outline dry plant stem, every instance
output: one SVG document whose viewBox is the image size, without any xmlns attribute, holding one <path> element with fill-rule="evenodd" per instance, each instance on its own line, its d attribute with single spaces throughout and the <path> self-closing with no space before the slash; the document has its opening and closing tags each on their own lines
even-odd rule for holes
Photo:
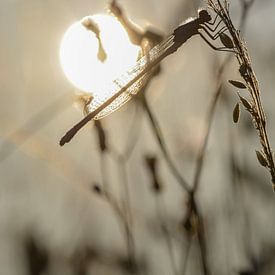
<svg viewBox="0 0 275 275">
<path fill-rule="evenodd" d="M 159 124 L 150 107 L 147 101 L 146 96 L 143 92 L 142 94 L 142 104 L 150 122 L 152 127 L 153 132 L 156 138 L 160 148 L 162 152 L 166 162 L 172 173 L 178 182 L 185 191 L 190 192 L 190 188 L 185 179 L 183 178 L 173 162 L 171 157 L 166 147 L 163 135 L 159 126 Z"/>
<path fill-rule="evenodd" d="M 122 199 L 123 209 L 126 221 L 127 221 L 127 228 L 125 228 L 125 232 L 126 232 L 129 255 L 131 255 L 131 259 L 135 260 L 135 243 L 133 233 L 133 223 L 134 219 L 133 218 L 131 202 L 130 197 L 129 183 L 127 177 L 127 171 L 126 166 L 127 162 L 131 156 L 136 145 L 139 136 L 141 123 L 140 116 L 139 118 L 140 110 L 138 104 L 135 104 L 135 113 L 129 130 L 127 136 L 128 143 L 126 145 L 123 153 L 119 153 L 115 147 L 111 148 L 110 153 L 115 162 L 117 163 L 121 181 L 122 185 L 122 192 L 123 190 Z"/>
<path fill-rule="evenodd" d="M 129 259 L 134 265 L 136 256 L 135 255 L 135 245 L 133 233 L 133 219 L 131 203 L 130 196 L 129 184 L 127 178 L 126 161 L 122 158 L 120 158 L 120 161 L 118 161 L 119 168 L 121 181 L 122 182 L 123 196 L 122 203 L 123 201 L 123 207 L 125 215 L 125 221 L 126 225 L 125 226 L 127 239 L 127 243 L 129 254 Z"/>
<path fill-rule="evenodd" d="M 164 143 L 163 137 L 158 126 L 158 124 L 151 111 L 144 95 L 147 88 L 148 84 L 154 75 L 151 75 L 147 83 L 140 92 L 141 95 L 140 98 L 143 104 L 143 107 L 148 115 L 156 138 L 162 151 L 165 158 L 172 172 L 176 177 L 183 186 L 185 183 L 180 174 L 173 163 Z M 119 11 L 116 15 L 121 22 L 123 24 L 129 35 L 136 43 L 134 43 L 138 45 L 142 45 L 142 40 L 144 39 L 144 35 L 139 32 L 128 20 L 125 20 L 125 16 L 117 5 L 115 1 L 113 1 L 111 7 L 115 8 L 114 11 Z M 166 229 L 163 224 L 161 214 L 159 210 L 159 204 L 156 200 L 156 208 L 163 229 L 163 233 L 165 238 L 168 251 L 172 267 L 172 270 L 175 275 L 177 274 L 177 271 L 173 253 L 172 248 L 170 237 Z M 144 55 L 146 53 L 146 48 L 142 49 Z M 149 41 L 153 43 L 152 46 L 158 41 Z M 124 160 L 127 155 L 124 155 L 125 157 L 121 159 Z M 157 196 L 155 200 L 159 199 Z M 130 149 L 132 148 L 128 147 Z"/>
<path fill-rule="evenodd" d="M 202 170 L 205 154 L 208 142 L 209 135 L 211 126 L 212 124 L 216 106 L 217 102 L 222 90 L 222 85 L 219 83 L 218 87 L 212 98 L 212 100 L 206 118 L 207 123 L 206 124 L 206 128 L 204 138 L 201 146 L 199 150 L 196 162 L 195 177 L 194 175 L 193 186 L 193 192 L 195 193 L 198 187 Z"/>
<path fill-rule="evenodd" d="M 106 159 L 106 154 L 105 152 L 101 152 L 100 157 L 101 155 L 101 168 L 103 187 L 103 191 L 104 197 L 111 207 L 118 218 L 125 234 L 127 249 L 128 259 L 129 263 L 134 264 L 135 264 L 135 255 L 134 240 L 133 238 L 131 229 L 128 218 L 127 213 L 124 212 L 124 209 L 122 209 L 117 201 L 111 194 L 109 191 L 108 179 L 107 178 L 108 171 Z"/>
<path fill-rule="evenodd" d="M 210 104 L 206 118 L 206 127 L 203 141 L 198 153 L 196 164 L 195 174 L 193 182 L 193 188 L 190 197 L 193 202 L 194 211 L 198 219 L 198 241 L 200 246 L 201 256 L 204 274 L 210 274 L 207 261 L 207 249 L 205 233 L 203 221 L 203 217 L 201 215 L 196 202 L 195 194 L 198 188 L 199 184 L 204 161 L 205 154 L 208 142 L 209 133 L 210 133 L 211 126 L 214 116 L 217 103 L 219 98 L 222 91 L 222 77 L 226 64 L 230 61 L 231 57 L 230 54 L 225 60 L 221 66 L 218 72 L 217 77 L 217 84 L 218 82 L 217 88 L 214 93 L 212 99 L 211 104 Z M 243 17 L 241 23 L 242 26 L 245 21 L 246 17 Z M 247 12 L 243 12 L 244 15 L 247 15 Z M 244 6 L 244 8 L 248 9 L 248 6 Z"/>
<path fill-rule="evenodd" d="M 208 266 L 207 253 L 206 239 L 203 224 L 203 220 L 201 216 L 200 216 L 197 211 L 196 215 L 201 218 L 199 218 L 199 228 L 197 238 L 198 238 L 198 242 L 200 249 L 201 258 L 203 273 L 204 275 L 208 275 L 211 274 Z"/>
<path fill-rule="evenodd" d="M 142 121 L 140 118 L 141 113 L 141 109 L 139 104 L 134 104 L 135 110 L 135 112 L 132 123 L 128 132 L 127 137 L 128 135 L 127 141 L 128 139 L 128 142 L 125 147 L 123 154 L 119 155 L 120 154 L 117 154 L 118 158 L 122 158 L 125 163 L 128 161 L 132 154 L 135 147 L 140 136 L 141 130 L 141 125 Z"/>
<path fill-rule="evenodd" d="M 207 258 L 207 252 L 205 232 L 203 222 L 203 217 L 201 216 L 199 208 L 198 208 L 195 196 L 200 182 L 200 178 L 204 162 L 205 153 L 207 148 L 208 140 L 209 135 L 213 119 L 217 103 L 222 90 L 222 84 L 219 80 L 218 86 L 213 95 L 212 100 L 207 113 L 206 120 L 206 127 L 203 141 L 199 150 L 196 162 L 195 174 L 194 177 L 192 190 L 189 191 L 189 199 L 192 203 L 193 210 L 198 219 L 198 226 L 197 233 L 198 241 L 200 249 L 202 265 L 204 274 L 206 275 L 210 274 Z M 219 79 L 224 68 L 223 65 L 219 71 L 219 75 L 218 79 Z"/>
<path fill-rule="evenodd" d="M 141 121 L 139 118 L 140 110 L 139 106 L 135 103 L 135 113 L 129 130 L 127 136 L 127 140 L 128 142 L 125 147 L 124 152 L 120 153 L 115 147 L 109 145 L 107 151 L 101 153 L 101 165 L 103 182 L 105 186 L 105 191 L 108 190 L 107 184 L 106 173 L 107 175 L 106 168 L 105 157 L 108 152 L 118 166 L 118 170 L 120 175 L 120 179 L 123 186 L 122 187 L 123 192 L 122 197 L 122 207 L 120 207 L 117 201 L 113 198 L 109 192 L 105 192 L 105 195 L 110 202 L 113 209 L 116 213 L 119 219 L 122 223 L 125 234 L 128 254 L 128 261 L 132 264 L 136 264 L 136 260 L 135 245 L 133 233 L 133 218 L 130 197 L 129 182 L 128 184 L 127 175 L 126 164 L 133 152 L 137 142 L 139 136 L 140 130 Z"/>
<path fill-rule="evenodd" d="M 163 217 L 166 216 L 165 205 L 162 195 L 163 194 L 159 194 L 155 193 L 155 206 L 158 219 L 160 223 L 161 228 L 166 245 L 169 256 L 172 271 L 174 275 L 179 275 L 179 273 L 177 270 L 176 262 L 174 253 L 173 248 L 172 240 L 164 220 Z"/>
<path fill-rule="evenodd" d="M 223 73 L 227 64 L 229 63 L 230 59 L 232 59 L 232 55 L 228 55 L 227 57 L 221 65 L 217 75 L 217 82 L 218 84 L 216 89 L 213 95 L 212 101 L 209 107 L 208 113 L 206 119 L 206 127 L 203 141 L 200 149 L 198 154 L 194 180 L 193 183 L 193 192 L 194 190 L 195 192 L 198 187 L 199 182 L 202 169 L 206 149 L 211 126 L 214 116 L 216 105 L 222 91 Z M 243 8 L 247 9 L 245 10 L 247 11 L 242 11 L 242 15 L 246 17 L 241 17 L 241 21 L 240 26 L 244 26 L 245 21 L 248 11 L 249 6 L 244 5 Z"/>
<path fill-rule="evenodd" d="M 187 243 L 185 251 L 185 254 L 181 268 L 181 274 L 184 275 L 185 275 L 187 271 L 188 261 L 189 254 L 191 249 L 192 241 L 191 237 L 187 236 Z"/>
<path fill-rule="evenodd" d="M 203 218 L 200 214 L 196 205 L 195 203 L 195 212 L 198 219 L 198 232 L 197 236 L 200 249 L 202 263 L 203 273 L 206 275 L 208 275 L 212 273 L 210 272 L 207 257 L 207 249 L 205 232 L 204 227 Z"/>
<path fill-rule="evenodd" d="M 104 197 L 111 207 L 115 213 L 118 217 L 120 221 L 124 221 L 125 217 L 125 216 L 119 205 L 117 201 L 112 195 L 109 191 L 109 186 L 107 176 L 108 172 L 105 153 L 101 153 L 100 155 L 101 161 L 100 165 L 101 167 L 102 186 L 103 187 L 102 189 Z"/>
<path fill-rule="evenodd" d="M 251 244 L 253 241 L 252 237 L 251 230 L 252 229 L 249 217 L 249 212 L 248 212 L 246 207 L 244 195 L 245 191 L 243 187 L 242 177 L 241 173 L 233 170 L 234 168 L 239 170 L 240 171 L 240 167 L 236 168 L 238 166 L 237 162 L 237 158 L 233 151 L 232 160 L 234 165 L 231 170 L 232 177 L 235 182 L 236 182 L 234 187 L 234 201 L 236 202 L 235 209 L 239 212 L 241 224 L 239 225 L 245 224 L 245 228 L 241 234 L 242 234 L 242 247 L 244 247 L 244 252 L 245 250 L 248 256 L 251 248 Z M 236 231 L 236 237 L 238 233 Z"/>
<path fill-rule="evenodd" d="M 212 100 L 207 117 L 207 125 L 204 139 L 198 154 L 194 179 L 193 184 L 193 189 L 190 195 L 192 201 L 193 199 L 193 208 L 194 212 L 198 219 L 198 229 L 197 236 L 200 249 L 202 264 L 203 271 L 205 275 L 210 274 L 207 258 L 207 254 L 206 239 L 203 221 L 203 217 L 201 215 L 197 205 L 195 197 L 195 193 L 199 185 L 205 154 L 209 136 L 210 130 L 214 115 L 216 105 L 222 89 L 221 83 L 218 88 L 213 96 Z"/>
<path fill-rule="evenodd" d="M 193 213 L 197 220 L 197 224 L 194 229 L 195 230 L 200 252 L 202 268 L 203 272 L 204 275 L 208 275 L 211 274 L 209 267 L 207 256 L 207 248 L 205 232 L 204 223 L 203 218 L 199 209 L 197 203 L 195 199 L 195 194 L 192 190 L 189 194 L 189 203 Z M 186 254 L 187 253 L 189 248 L 187 246 L 187 250 Z"/>
<path fill-rule="evenodd" d="M 249 255 L 250 248 L 252 241 L 251 229 L 251 225 L 250 221 L 244 198 L 244 194 L 245 192 L 243 182 L 243 177 L 242 168 L 238 160 L 238 157 L 236 153 L 240 149 L 238 145 L 238 139 L 234 136 L 232 127 L 232 123 L 227 120 L 229 125 L 227 125 L 229 140 L 229 147 L 230 151 L 229 158 L 230 167 L 231 181 L 233 183 L 233 187 L 234 203 L 235 209 L 240 213 L 241 217 L 240 221 L 241 221 L 246 225 L 245 229 L 242 233 L 243 246 L 245 249 L 247 255 Z M 229 105 L 230 104 L 226 104 L 226 111 L 227 115 L 231 114 L 231 109 Z"/>
<path fill-rule="evenodd" d="M 109 146 L 109 152 L 112 158 L 117 162 L 122 161 L 126 163 L 131 157 L 140 136 L 141 130 L 141 125 L 142 121 L 140 118 L 140 113 L 141 109 L 139 108 L 139 104 L 134 104 L 135 108 L 135 114 L 132 121 L 130 128 L 126 136 L 127 136 L 127 141 L 128 141 L 122 153 L 121 153 L 113 146 Z"/>
<path fill-rule="evenodd" d="M 139 114 L 140 114 L 140 109 L 138 104 L 134 104 L 135 111 L 131 125 L 127 134 L 127 143 L 125 147 L 124 152 L 120 153 L 113 146 L 109 151 L 109 152 L 116 163 L 117 163 L 121 181 L 123 194 L 122 195 L 122 206 L 124 214 L 125 222 L 125 232 L 127 240 L 128 254 L 129 259 L 134 265 L 136 260 L 135 251 L 135 243 L 133 233 L 133 217 L 130 196 L 129 183 L 127 177 L 127 171 L 126 167 L 127 163 L 133 152 L 139 137 L 141 122 Z"/>
<path fill-rule="evenodd" d="M 267 162 L 267 167 L 270 173 L 273 187 L 275 191 L 275 168 L 273 156 L 269 140 L 267 133 L 266 124 L 266 118 L 262 104 L 260 92 L 259 85 L 256 75 L 252 67 L 251 60 L 245 43 L 241 37 L 240 32 L 236 30 L 231 20 L 229 13 L 228 6 L 228 2 L 225 0 L 223 6 L 219 0 L 209 0 L 208 2 L 210 6 L 221 18 L 228 29 L 236 49 L 236 53 L 235 55 L 240 65 L 240 73 L 245 82 L 250 95 L 252 100 L 252 104 L 250 109 L 247 109 L 252 117 L 255 127 L 257 131 L 265 158 Z"/>
<path fill-rule="evenodd" d="M 217 84 L 218 82 L 217 88 L 213 95 L 211 104 L 210 104 L 207 116 L 206 117 L 206 127 L 203 141 L 201 147 L 200 147 L 197 159 L 196 164 L 195 174 L 193 182 L 193 192 L 197 192 L 196 191 L 198 187 L 204 159 L 210 131 L 211 126 L 214 116 L 216 106 L 220 95 L 222 91 L 222 77 L 225 67 L 233 56 L 229 55 L 227 57 L 222 64 L 218 72 L 217 79 Z M 246 9 L 246 12 L 243 11 L 242 13 L 246 17 L 242 17 L 240 26 L 243 26 L 246 18 L 249 6 L 244 5 L 243 7 Z"/>
</svg>

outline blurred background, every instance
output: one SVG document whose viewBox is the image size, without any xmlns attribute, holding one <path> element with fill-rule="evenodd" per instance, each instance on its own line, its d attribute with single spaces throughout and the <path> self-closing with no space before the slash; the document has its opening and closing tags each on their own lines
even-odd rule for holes
<svg viewBox="0 0 275 275">
<path fill-rule="evenodd" d="M 83 111 L 75 107 L 75 95 L 80 92 L 65 76 L 60 65 L 59 52 L 62 37 L 71 24 L 88 15 L 107 12 L 108 1 L 44 0 L 1 0 L 0 5 L 0 69 L 1 104 L 0 153 L 0 275 L 33 274 L 106 274 L 250 274 L 274 274 L 275 236 L 275 201 L 268 172 L 259 165 L 255 153 L 261 146 L 248 114 L 243 109 L 239 124 L 233 124 L 232 112 L 237 100 L 236 88 L 227 83 L 228 79 L 240 80 L 237 62 L 233 59 L 224 66 L 223 90 L 216 107 L 196 196 L 197 213 L 181 183 L 183 178 L 192 187 L 198 163 L 198 154 L 205 136 L 208 109 L 218 84 L 217 73 L 228 53 L 214 52 L 199 36 L 192 38 L 175 53 L 162 62 L 160 74 L 153 78 L 146 89 L 146 99 L 161 131 L 168 154 L 168 162 L 160 147 L 148 114 L 137 100 L 132 100 L 118 111 L 101 120 L 102 124 L 95 127 L 93 121 L 81 130 L 70 143 L 60 148 L 59 141 L 66 131 L 83 117 Z M 271 146 L 275 148 L 274 120 L 275 50 L 275 2 L 270 0 L 255 0 L 248 12 L 245 22 L 244 35 L 261 88 L 263 104 L 266 112 Z M 166 0 L 143 0 L 137 1 L 121 0 L 117 2 L 128 17 L 144 31 L 150 29 L 165 36 L 186 19 L 197 14 L 197 8 L 207 6 L 200 1 Z M 242 1 L 232 0 L 230 9 L 233 22 L 238 27 L 242 14 Z M 98 136 L 104 130 L 107 148 L 100 148 Z"/>
</svg>

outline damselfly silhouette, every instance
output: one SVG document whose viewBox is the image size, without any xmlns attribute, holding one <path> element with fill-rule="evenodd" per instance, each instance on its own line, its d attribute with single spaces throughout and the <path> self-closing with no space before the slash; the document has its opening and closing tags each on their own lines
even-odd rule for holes
<svg viewBox="0 0 275 275">
<path fill-rule="evenodd" d="M 190 38 L 195 35 L 200 35 L 207 44 L 212 48 L 219 51 L 225 51 L 234 52 L 234 50 L 223 47 L 216 47 L 210 43 L 206 37 L 210 38 L 212 40 L 216 40 L 220 35 L 226 31 L 226 27 L 222 27 L 218 32 L 217 30 L 221 22 L 216 23 L 218 17 L 217 15 L 213 21 L 210 15 L 206 10 L 199 10 L 198 17 L 189 19 L 188 21 L 174 30 L 173 34 L 169 36 L 162 42 L 151 49 L 148 53 L 138 60 L 134 67 L 110 83 L 105 98 L 93 98 L 89 105 L 87 107 L 89 113 L 79 122 L 68 131 L 62 138 L 59 144 L 62 146 L 70 141 L 78 131 L 92 119 L 100 119 L 108 115 L 119 108 L 140 91 L 141 88 L 147 81 L 154 68 L 167 56 L 177 51 L 179 47 L 183 44 Z"/>
</svg>

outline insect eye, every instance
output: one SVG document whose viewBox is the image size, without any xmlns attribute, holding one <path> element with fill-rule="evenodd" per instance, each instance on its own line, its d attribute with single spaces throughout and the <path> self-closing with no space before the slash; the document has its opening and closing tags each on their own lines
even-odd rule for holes
<svg viewBox="0 0 275 275">
<path fill-rule="evenodd" d="M 198 14 L 200 15 L 198 16 L 206 21 L 210 21 L 211 20 L 211 16 L 209 14 L 206 10 L 200 10 Z"/>
</svg>

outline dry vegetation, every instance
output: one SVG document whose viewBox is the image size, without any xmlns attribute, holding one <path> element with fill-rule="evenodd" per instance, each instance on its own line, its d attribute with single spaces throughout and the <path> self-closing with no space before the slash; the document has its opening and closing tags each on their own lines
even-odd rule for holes
<svg viewBox="0 0 275 275">
<path fill-rule="evenodd" d="M 161 123 L 152 109 L 148 94 L 148 88 L 152 79 L 159 77 L 160 67 L 160 62 L 164 57 L 154 64 L 154 72 L 149 68 L 146 72 L 150 74 L 144 85 L 133 99 L 136 112 L 128 134 L 127 142 L 122 151 L 117 150 L 113 144 L 104 123 L 100 120 L 90 121 L 94 126 L 91 130 L 93 135 L 96 134 L 100 163 L 100 180 L 92 180 L 92 195 L 107 203 L 119 225 L 127 253 L 119 252 L 109 255 L 88 244 L 75 250 L 73 254 L 67 261 L 67 265 L 71 267 L 72 273 L 77 275 L 100 274 L 151 274 L 150 261 L 146 256 L 146 251 L 141 251 L 136 235 L 136 227 L 139 222 L 136 216 L 136 211 L 133 201 L 138 200 L 143 201 L 143 196 L 133 199 L 133 177 L 129 175 L 128 163 L 135 153 L 135 148 L 138 141 L 138 134 L 141 128 L 140 116 L 145 116 L 161 154 L 144 153 L 142 168 L 137 164 L 135 169 L 145 169 L 148 183 L 148 193 L 153 202 L 155 214 L 148 226 L 158 243 L 163 242 L 164 249 L 167 253 L 166 264 L 170 266 L 170 270 L 172 275 L 197 274 L 211 275 L 216 273 L 218 264 L 211 254 L 213 236 L 211 225 L 212 214 L 207 213 L 199 193 L 212 124 L 217 114 L 217 106 L 220 101 L 224 109 L 232 109 L 232 97 L 228 95 L 225 87 L 228 81 L 225 75 L 225 71 L 234 57 L 239 62 L 239 74 L 243 81 L 235 80 L 229 80 L 235 89 L 245 89 L 249 92 L 247 97 L 237 93 L 239 100 L 233 109 L 233 121 L 228 125 L 233 128 L 235 123 L 240 121 L 241 107 L 250 114 L 254 126 L 257 132 L 261 146 L 261 150 L 256 150 L 256 156 L 260 164 L 269 171 L 274 191 L 275 189 L 275 170 L 273 154 L 267 132 L 267 122 L 261 98 L 261 94 L 258 81 L 252 65 L 247 46 L 242 36 L 242 31 L 238 30 L 232 22 L 229 11 L 229 1 L 207 0 L 208 10 L 213 19 L 217 16 L 215 35 L 220 41 L 212 41 L 202 29 L 198 30 L 215 45 L 219 43 L 222 49 L 228 51 L 224 53 L 217 52 L 217 55 L 227 55 L 216 70 L 215 81 L 216 88 L 211 93 L 211 100 L 204 119 L 205 125 L 200 144 L 196 152 L 194 167 L 194 176 L 191 181 L 186 178 L 167 147 L 168 142 L 161 128 Z M 240 211 L 240 220 L 247 220 L 250 212 L 246 206 L 242 205 L 243 195 L 247 186 L 245 182 L 252 182 L 253 174 L 241 164 L 236 155 L 236 145 L 232 137 L 228 156 L 229 162 L 224 164 L 230 172 L 229 180 L 232 186 L 233 202 Z M 248 265 L 234 270 L 231 266 L 220 270 L 227 270 L 227 274 L 251 275 L 262 274 L 271 266 L 275 243 L 271 242 L 269 247 L 265 247 L 262 253 L 255 254 L 250 245 L 249 224 L 245 224 L 242 235 L 248 244 L 245 248 Z M 124 10 L 116 1 L 112 1 L 109 6 L 110 10 L 120 21 L 124 26 L 133 42 L 141 46 L 143 54 L 147 54 L 150 49 L 161 41 L 162 35 L 148 31 L 143 32 L 135 28 L 127 18 Z M 27 236 L 24 246 L 26 251 L 30 275 L 47 274 L 51 259 L 51 255 L 47 250 L 47 245 L 38 241 L 32 236 Z M 184 199 L 178 220 L 169 217 L 169 210 L 165 200 L 165 193 L 170 186 L 163 175 L 163 165 L 177 183 Z M 242 9 L 240 29 L 242 29 L 254 0 L 244 0 L 239 2 Z M 115 163 L 115 169 L 119 177 L 121 195 L 113 191 L 112 178 L 114 177 L 109 166 L 110 162 Z M 86 116 L 89 111 L 87 107 L 90 103 L 90 100 L 84 102 L 84 112 Z M 93 267 L 98 265 L 109 267 L 108 271 Z M 8 147 L 4 154 L 0 160 L 4 160 L 10 152 Z M 258 182 L 259 189 L 266 189 Z M 229 212 L 233 210 L 232 206 L 228 206 Z M 75 132 L 69 136 L 69 140 L 74 136 Z M 270 199 L 268 192 L 264 191 L 266 196 Z M 85 124 L 81 123 L 77 131 Z M 18 146 L 26 140 L 20 140 Z M 84 123 L 91 120 L 91 115 Z"/>
</svg>

